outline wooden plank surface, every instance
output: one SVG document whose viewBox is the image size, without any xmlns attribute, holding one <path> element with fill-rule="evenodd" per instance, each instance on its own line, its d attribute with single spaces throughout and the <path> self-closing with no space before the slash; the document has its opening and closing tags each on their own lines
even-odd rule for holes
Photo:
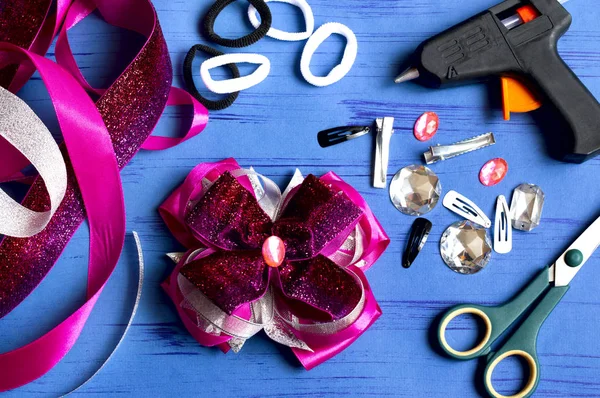
<svg viewBox="0 0 600 398">
<path fill-rule="evenodd" d="M 547 156 L 543 134 L 530 115 L 514 115 L 512 122 L 501 121 L 498 82 L 437 91 L 410 84 L 396 86 L 391 82 L 406 58 L 422 40 L 494 4 L 489 0 L 454 1 L 442 0 L 310 0 L 317 26 L 330 21 L 342 22 L 355 31 L 360 46 L 356 63 L 346 78 L 327 88 L 311 87 L 300 76 L 299 63 L 303 42 L 279 42 L 269 38 L 241 51 L 262 53 L 271 59 L 272 69 L 267 81 L 241 94 L 234 107 L 212 114 L 207 129 L 192 141 L 169 151 L 139 153 L 122 173 L 127 207 L 128 230 L 140 233 L 146 259 L 146 277 L 140 309 L 126 341 L 108 365 L 81 393 L 101 396 L 300 397 L 469 397 L 481 394 L 477 361 L 457 362 L 440 355 L 430 335 L 435 317 L 454 303 L 471 302 L 494 305 L 509 299 L 543 266 L 551 263 L 590 222 L 600 215 L 600 159 L 579 166 L 560 163 Z M 159 284 L 173 268 L 164 254 L 181 248 L 169 235 L 157 213 L 157 207 L 197 163 L 231 157 L 284 185 L 297 167 L 306 173 L 322 174 L 332 169 L 361 192 L 393 241 L 386 252 L 367 275 L 384 314 L 352 347 L 310 372 L 302 369 L 289 350 L 257 334 L 237 355 L 199 346 L 186 332 Z M 492 217 L 497 194 L 510 195 L 513 188 L 524 181 L 540 185 L 547 195 L 541 226 L 530 233 L 515 232 L 513 252 L 505 256 L 494 254 L 488 268 L 473 277 L 452 273 L 439 256 L 439 239 L 446 226 L 459 219 L 439 205 L 428 217 L 434 225 L 431 237 L 412 269 L 401 269 L 400 259 L 413 218 L 401 214 L 391 205 L 387 191 L 370 188 L 373 142 L 366 138 L 325 150 L 317 146 L 316 133 L 322 129 L 345 124 L 368 124 L 381 115 L 396 117 L 389 171 L 390 176 L 403 166 L 421 162 L 420 155 L 428 146 L 413 139 L 411 132 L 415 119 L 424 111 L 437 111 L 442 123 L 434 142 L 449 143 L 493 130 L 498 142 L 496 146 L 433 166 L 445 190 L 455 189 L 473 200 Z M 542 369 L 537 397 L 600 396 L 600 292 L 600 256 L 596 255 L 573 283 L 570 291 L 542 328 L 537 345 Z M 5 395 L 9 396 L 58 396 L 82 382 L 102 363 L 123 330 L 136 288 L 135 248 L 130 238 L 120 263 L 74 349 L 54 370 L 35 382 Z M 88 247 L 86 228 L 81 228 L 44 282 L 21 306 L 0 321 L 0 350 L 5 351 L 27 343 L 59 322 L 83 301 Z M 129 61 L 142 42 L 136 35 L 107 26 L 95 15 L 73 30 L 69 38 L 84 74 L 96 85 L 107 85 Z M 570 32 L 560 41 L 559 52 L 595 95 L 600 95 L 600 13 L 592 0 L 574 0 L 565 5 L 575 18 Z M 188 48 L 201 40 L 199 22 L 211 1 L 154 1 L 168 43 L 174 67 L 174 85 L 182 86 L 181 63 Z M 20 94 L 57 134 L 57 124 L 43 86 L 36 76 Z M 217 31 L 232 38 L 250 30 L 245 15 L 246 2 L 236 2 L 217 20 Z M 477 175 L 484 162 L 499 155 L 507 160 L 511 171 L 505 181 L 490 189 L 479 184 Z M 333 36 L 317 52 L 311 65 L 315 74 L 324 73 L 339 61 L 344 41 Z M 271 3 L 276 28 L 302 29 L 300 14 L 291 6 Z M 186 108 L 168 108 L 158 128 L 158 134 L 173 134 L 190 120 Z M 518 386 L 520 377 L 518 362 L 499 368 L 494 378 L 505 394 Z"/>
</svg>

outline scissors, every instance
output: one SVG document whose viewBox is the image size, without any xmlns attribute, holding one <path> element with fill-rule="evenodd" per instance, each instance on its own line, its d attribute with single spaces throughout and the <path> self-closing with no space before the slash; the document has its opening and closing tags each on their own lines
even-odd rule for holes
<svg viewBox="0 0 600 398">
<path fill-rule="evenodd" d="M 525 398 L 531 396 L 538 386 L 540 375 L 540 368 L 536 350 L 538 333 L 543 323 L 563 297 L 568 290 L 571 281 L 594 252 L 600 244 L 600 218 L 598 218 L 550 267 L 545 267 L 533 281 L 518 295 L 511 301 L 499 307 L 487 307 L 476 305 L 458 305 L 448 310 L 441 319 L 438 329 L 438 340 L 443 350 L 451 357 L 461 360 L 468 360 L 487 355 L 487 362 L 484 374 L 484 384 L 489 395 L 496 398 Z M 511 356 L 523 357 L 528 365 L 529 371 L 529 378 L 523 389 L 517 394 L 507 397 L 497 392 L 492 384 L 492 373 L 500 362 Z M 468 351 L 458 351 L 449 345 L 446 338 L 446 331 L 450 321 L 463 314 L 470 314 L 482 319 L 485 325 L 485 333 L 478 345 Z M 519 327 L 499 350 L 491 352 L 491 345 L 529 309 L 533 309 Z"/>
</svg>

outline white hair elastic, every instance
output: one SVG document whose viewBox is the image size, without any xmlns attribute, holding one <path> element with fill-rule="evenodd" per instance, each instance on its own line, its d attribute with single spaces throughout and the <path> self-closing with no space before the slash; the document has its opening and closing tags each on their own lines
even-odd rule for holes
<svg viewBox="0 0 600 398">
<path fill-rule="evenodd" d="M 300 65 L 302 74 L 306 81 L 316 86 L 322 87 L 330 85 L 342 79 L 351 69 L 356 59 L 358 47 L 356 36 L 347 26 L 339 23 L 326 23 L 317 29 L 311 37 L 307 41 L 302 54 Z M 341 63 L 333 68 L 327 76 L 321 77 L 314 76 L 310 69 L 310 62 L 317 48 L 332 34 L 338 34 L 344 36 L 347 40 L 347 42 Z"/>
<path fill-rule="evenodd" d="M 267 36 L 284 41 L 299 41 L 307 39 L 312 35 L 314 28 L 314 16 L 311 7 L 305 0 L 264 0 L 265 3 L 272 2 L 277 2 L 286 3 L 298 7 L 302 12 L 304 17 L 306 29 L 302 32 L 288 32 L 277 29 L 271 27 L 267 33 Z M 248 16 L 250 21 L 254 28 L 258 28 L 260 24 L 257 15 L 257 9 L 251 4 L 248 9 Z"/>
<path fill-rule="evenodd" d="M 206 60 L 200 65 L 200 74 L 203 81 L 207 88 L 212 92 L 219 94 L 227 94 L 244 90 L 252 87 L 263 81 L 268 75 L 270 71 L 270 60 L 263 55 L 250 53 L 234 53 L 232 54 L 225 54 L 213 57 Z M 214 68 L 233 63 L 250 63 L 260 65 L 255 71 L 249 75 L 231 79 L 215 81 L 210 74 L 210 70 Z"/>
</svg>

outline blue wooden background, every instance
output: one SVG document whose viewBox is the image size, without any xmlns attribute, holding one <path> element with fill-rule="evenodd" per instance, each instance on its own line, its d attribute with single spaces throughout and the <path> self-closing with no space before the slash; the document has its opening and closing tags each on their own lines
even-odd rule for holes
<svg viewBox="0 0 600 398">
<path fill-rule="evenodd" d="M 543 135 L 529 115 L 515 115 L 510 123 L 501 120 L 498 83 L 434 91 L 410 83 L 398 87 L 391 82 L 407 56 L 422 40 L 494 4 L 494 0 L 449 1 L 445 0 L 310 0 L 317 26 L 334 20 L 346 24 L 355 32 L 360 46 L 354 68 L 341 82 L 326 88 L 311 87 L 298 73 L 302 42 L 281 42 L 268 38 L 242 51 L 263 53 L 272 61 L 271 75 L 261 84 L 241 94 L 234 107 L 213 114 L 206 130 L 190 142 L 169 151 L 139 153 L 122 173 L 127 207 L 128 229 L 140 232 L 146 259 L 146 278 L 139 312 L 125 342 L 105 369 L 79 393 L 98 395 L 242 397 L 382 396 L 425 397 L 467 397 L 481 394 L 477 361 L 456 362 L 440 355 L 430 337 L 435 316 L 451 305 L 464 301 L 494 305 L 509 299 L 543 266 L 552 262 L 589 223 L 600 215 L 599 159 L 580 165 L 562 164 L 547 157 Z M 393 241 L 386 252 L 367 274 L 384 314 L 352 347 L 309 373 L 299 366 L 289 350 L 258 334 L 237 355 L 199 346 L 186 332 L 159 284 L 173 267 L 164 254 L 181 248 L 169 235 L 157 213 L 157 207 L 197 163 L 218 160 L 233 156 L 244 166 L 252 166 L 283 186 L 298 166 L 305 174 L 334 171 L 362 192 Z M 440 206 L 426 216 L 434 223 L 432 235 L 416 263 L 408 271 L 399 265 L 412 218 L 399 213 L 389 202 L 387 191 L 371 188 L 372 141 L 366 138 L 325 150 L 317 146 L 316 133 L 322 129 L 349 123 L 369 124 L 378 116 L 395 116 L 396 133 L 392 140 L 389 176 L 406 165 L 422 162 L 420 155 L 429 145 L 415 141 L 411 132 L 415 120 L 423 111 L 437 111 L 442 123 L 434 142 L 449 143 L 490 131 L 496 133 L 497 146 L 434 165 L 445 191 L 454 189 L 470 197 L 492 217 L 497 194 L 511 195 L 512 188 L 523 182 L 539 184 L 547 194 L 542 225 L 530 233 L 515 232 L 513 251 L 507 255 L 494 254 L 486 270 L 472 277 L 451 272 L 439 257 L 439 239 L 445 228 L 459 218 Z M 538 343 L 542 374 L 537 397 L 600 396 L 600 295 L 598 291 L 600 256 L 596 255 L 574 281 L 571 290 L 544 325 Z M 35 382 L 7 394 L 11 396 L 57 396 L 81 384 L 104 360 L 124 328 L 137 283 L 135 247 L 129 238 L 123 257 L 76 346 L 54 370 Z M 18 308 L 0 321 L 0 351 L 5 351 L 25 344 L 53 327 L 83 301 L 85 288 L 88 240 L 86 227 L 80 229 L 44 283 Z M 143 42 L 136 35 L 107 26 L 95 15 L 73 30 L 69 37 L 83 72 L 96 85 L 107 85 L 120 72 Z M 570 32 L 560 41 L 559 52 L 594 93 L 600 97 L 600 15 L 593 0 L 575 0 L 566 5 L 575 18 Z M 201 40 L 198 23 L 212 1 L 155 0 L 155 4 L 172 56 L 176 85 L 182 86 L 181 63 L 188 48 Z M 20 94 L 57 133 L 57 124 L 40 78 L 34 77 Z M 217 20 L 217 31 L 234 38 L 251 30 L 245 16 L 246 2 L 235 2 Z M 509 176 L 497 187 L 487 188 L 478 183 L 478 171 L 485 161 L 500 156 L 509 161 Z M 311 66 L 316 74 L 325 72 L 339 61 L 344 41 L 333 36 L 318 51 Z M 496 371 L 494 379 L 502 393 L 514 392 L 520 383 L 521 364 L 509 361 Z M 271 4 L 275 28 L 302 29 L 298 10 L 286 4 Z M 169 108 L 158 128 L 160 134 L 172 134 L 190 120 L 186 108 Z M 471 336 L 453 329 L 450 340 L 464 345 Z M 464 319 L 454 329 L 468 328 L 473 320 Z"/>
</svg>

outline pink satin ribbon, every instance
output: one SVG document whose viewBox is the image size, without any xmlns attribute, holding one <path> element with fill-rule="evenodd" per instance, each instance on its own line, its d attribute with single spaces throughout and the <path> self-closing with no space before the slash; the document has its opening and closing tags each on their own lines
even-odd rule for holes
<svg viewBox="0 0 600 398">
<path fill-rule="evenodd" d="M 333 186 L 342 191 L 357 205 L 363 210 L 364 216 L 360 223 L 362 229 L 367 240 L 364 250 L 364 254 L 362 258 L 364 264 L 359 268 L 364 271 L 371 267 L 385 250 L 390 242 L 389 238 L 381 225 L 371 210 L 364 198 L 349 184 L 344 181 L 333 172 L 329 172 L 320 178 L 326 181 L 329 181 Z"/>
<path fill-rule="evenodd" d="M 77 339 L 107 280 L 117 263 L 123 246 L 125 231 L 125 218 L 123 196 L 118 166 L 109 134 L 95 105 L 75 79 L 51 61 L 9 44 L 0 44 L 3 55 L 11 55 L 15 58 L 28 59 L 39 71 L 52 99 L 78 185 L 85 205 L 90 231 L 90 241 L 88 299 L 78 310 L 45 335 L 23 347 L 7 353 L 0 355 L 0 391 L 16 388 L 40 377 L 53 367 L 71 348 Z M 86 126 L 86 133 L 82 134 L 82 126 Z M 66 108 L 59 104 L 70 104 Z"/>
<path fill-rule="evenodd" d="M 57 0 L 55 12 L 48 10 L 48 14 L 34 40 L 29 47 L 30 51 L 42 55 L 47 51 L 53 38 L 59 33 L 55 50 L 55 54 L 58 64 L 68 70 L 86 90 L 97 95 L 103 95 L 107 89 L 92 88 L 80 71 L 73 56 L 68 40 L 67 32 L 81 21 L 98 7 L 109 24 L 136 31 L 148 37 L 154 32 L 158 22 L 152 7 L 148 8 L 149 0 L 129 0 L 119 3 L 115 0 Z M 172 137 L 150 136 L 142 145 L 142 149 L 151 150 L 162 150 L 174 147 L 198 135 L 204 128 L 208 121 L 208 113 L 204 106 L 186 91 L 172 86 L 165 106 L 191 105 L 193 109 L 193 118 L 190 128 L 183 137 Z M 29 164 L 26 158 L 0 138 L 0 159 L 7 159 L 0 164 L 0 181 L 7 181 Z M 11 91 L 16 92 L 23 86 L 35 70 L 31 65 L 23 64 L 19 68 L 9 87 Z M 131 18 L 132 14 L 136 14 L 136 18 Z"/>
<path fill-rule="evenodd" d="M 0 391 L 16 388 L 39 378 L 59 362 L 74 344 L 119 258 L 123 245 L 125 230 L 125 214 L 119 171 L 143 145 L 148 149 L 163 149 L 172 147 L 198 134 L 206 124 L 208 117 L 206 109 L 184 91 L 170 86 L 172 72 L 167 48 L 154 10 L 149 0 L 74 0 L 57 0 L 55 12 L 49 13 L 28 51 L 9 43 L 0 43 L 0 67 L 16 63 L 22 65 L 10 87 L 18 88 L 23 84 L 19 80 L 20 72 L 38 70 L 48 90 L 63 134 L 65 151 L 68 155 L 69 183 L 64 201 L 44 231 L 28 239 L 5 237 L 0 243 L 0 317 L 11 311 L 41 282 L 83 220 L 87 215 L 90 231 L 87 300 L 79 309 L 45 335 L 21 348 L 0 355 Z M 63 19 L 70 21 L 62 25 L 61 36 L 66 41 L 66 31 L 97 7 L 109 23 L 140 32 L 149 38 L 125 72 L 107 89 L 94 91 L 102 96 L 95 104 L 89 96 L 74 63 L 64 68 L 36 54 L 32 50 L 43 53 L 58 31 Z M 191 129 L 181 138 L 149 137 L 166 105 L 190 105 L 195 109 Z M 0 180 L 22 177 L 20 171 L 26 164 L 7 142 L 0 142 L 0 155 L 10 160 L 0 167 Z M 22 203 L 33 208 L 44 206 L 44 188 L 38 177 Z M 68 59 L 71 49 L 63 45 L 60 50 L 62 60 Z M 9 274 L 12 268 L 19 269 L 19 277 Z"/>
<path fill-rule="evenodd" d="M 359 270 L 352 266 L 349 269 L 353 271 L 361 280 L 365 289 L 366 300 L 364 309 L 359 317 L 354 323 L 338 333 L 329 336 L 321 334 L 317 335 L 294 330 L 294 334 L 310 346 L 314 352 L 303 350 L 296 348 L 291 348 L 307 371 L 322 363 L 330 359 L 345 349 L 350 345 L 372 325 L 382 314 L 381 310 L 375 299 L 364 274 Z"/>
<path fill-rule="evenodd" d="M 381 311 L 362 271 L 373 265 L 389 244 L 389 239 L 365 201 L 355 189 L 331 172 L 321 177 L 342 191 L 356 204 L 362 209 L 364 215 L 358 223 L 365 233 L 364 251 L 359 262 L 362 266 L 350 266 L 349 269 L 359 277 L 364 287 L 365 301 L 364 307 L 358 319 L 345 329 L 331 335 L 317 334 L 293 330 L 294 335 L 310 346 L 314 352 L 293 348 L 293 352 L 307 370 L 311 369 L 338 354 L 351 344 L 379 318 Z M 185 259 L 194 249 L 205 246 L 194 237 L 185 222 L 185 214 L 189 202 L 202 192 L 202 180 L 206 178 L 212 181 L 225 172 L 241 168 L 233 158 L 214 163 L 204 163 L 194 168 L 180 187 L 175 190 L 159 208 L 159 212 L 169 229 L 180 243 L 190 250 L 184 257 Z M 210 334 L 199 328 L 196 321 L 197 313 L 179 305 L 184 299 L 178 286 L 177 277 L 185 261 L 181 261 L 162 285 L 175 304 L 176 309 L 186 328 L 199 343 L 205 346 L 218 346 L 224 353 L 231 349 L 227 343 L 232 337 L 223 333 L 219 335 Z M 246 312 L 234 314 L 245 319 L 249 319 L 247 308 L 241 307 Z"/>
<path fill-rule="evenodd" d="M 101 96 L 106 90 L 92 87 L 82 74 L 74 58 L 68 39 L 67 32 L 84 19 L 97 8 L 108 23 L 115 26 L 135 31 L 145 36 L 149 37 L 157 23 L 156 14 L 145 7 L 139 7 L 144 0 L 130 0 L 119 7 L 115 7 L 114 0 L 76 0 L 66 13 L 64 25 L 60 31 L 55 48 L 57 63 L 69 71 L 87 91 Z M 179 138 L 151 136 L 142 144 L 142 149 L 151 150 L 162 150 L 174 147 L 194 137 L 203 130 L 208 120 L 208 114 L 204 106 L 197 101 L 186 91 L 175 87 L 171 87 L 166 106 L 187 105 L 193 105 L 194 117 L 190 128 L 184 136 Z M 135 18 L 130 17 L 135 14 Z"/>
<path fill-rule="evenodd" d="M 345 182 L 333 172 L 329 172 L 320 178 L 330 182 L 337 188 L 346 193 L 363 211 L 365 215 L 360 223 L 367 239 L 362 259 L 365 263 L 358 271 L 355 266 L 349 267 L 361 280 L 365 289 L 366 300 L 363 312 L 353 324 L 330 338 L 322 335 L 313 335 L 299 331 L 294 331 L 295 335 L 313 348 L 314 352 L 293 348 L 294 353 L 305 368 L 309 370 L 333 357 L 350 345 L 376 321 L 381 314 L 381 309 L 377 303 L 363 271 L 371 267 L 387 247 L 390 241 L 379 222 L 375 217 L 365 200 L 353 187 Z"/>
</svg>

